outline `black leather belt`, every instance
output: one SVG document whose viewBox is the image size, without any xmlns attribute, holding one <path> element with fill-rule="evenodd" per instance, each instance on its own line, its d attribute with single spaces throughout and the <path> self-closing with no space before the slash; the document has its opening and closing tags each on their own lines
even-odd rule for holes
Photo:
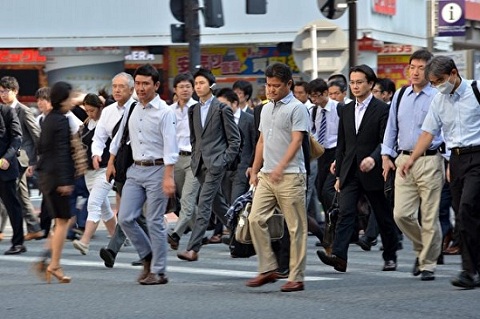
<svg viewBox="0 0 480 319">
<path fill-rule="evenodd" d="M 454 154 L 459 155 L 471 153 L 478 152 L 480 151 L 480 145 L 476 145 L 478 146 L 459 147 L 457 147 L 451 148 L 451 152 Z"/>
<path fill-rule="evenodd" d="M 148 160 L 134 161 L 135 165 L 142 166 L 157 166 L 164 165 L 164 162 L 162 158 L 158 159 L 152 160 Z"/>
<path fill-rule="evenodd" d="M 192 152 L 184 151 L 180 151 L 179 154 L 181 156 L 191 156 L 192 154 Z"/>
<path fill-rule="evenodd" d="M 421 156 L 432 156 L 437 154 L 438 153 L 438 149 L 434 150 L 428 150 L 421 154 Z M 400 150 L 399 149 L 399 153 L 400 153 L 404 155 L 411 155 L 413 152 L 414 151 Z"/>
</svg>

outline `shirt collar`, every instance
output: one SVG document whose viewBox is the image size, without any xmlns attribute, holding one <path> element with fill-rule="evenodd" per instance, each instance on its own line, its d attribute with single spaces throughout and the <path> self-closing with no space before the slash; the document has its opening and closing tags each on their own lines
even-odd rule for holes
<svg viewBox="0 0 480 319">
<path fill-rule="evenodd" d="M 365 107 L 366 108 L 370 103 L 373 97 L 373 95 L 371 92 L 370 95 L 362 102 L 358 102 L 358 100 L 356 100 L 356 107 L 361 106 Z"/>
<path fill-rule="evenodd" d="M 186 105 L 188 108 L 198 103 L 197 101 L 192 98 L 190 98 L 189 101 L 187 101 Z M 173 104 L 174 108 L 176 109 L 180 108 L 179 104 L 177 103 L 179 102 L 177 102 Z"/>
<path fill-rule="evenodd" d="M 278 101 L 279 102 L 281 102 L 283 104 L 288 104 L 294 97 L 293 93 L 291 90 L 285 97 Z"/>
<path fill-rule="evenodd" d="M 124 104 L 123 106 L 120 106 L 117 101 L 116 106 L 119 111 L 120 110 L 124 110 L 125 107 L 130 105 L 134 102 L 136 101 L 132 98 L 134 97 L 130 97 Z"/>
<path fill-rule="evenodd" d="M 158 109 L 160 108 L 160 104 L 161 100 L 158 94 L 156 94 L 154 98 L 146 105 L 145 104 L 145 108 L 152 108 Z"/>
<path fill-rule="evenodd" d="M 464 95 L 467 85 L 465 80 L 461 78 L 460 77 L 461 81 L 460 85 L 457 88 L 452 95 L 455 95 L 460 96 Z"/>
<path fill-rule="evenodd" d="M 423 87 L 419 94 L 421 93 L 425 94 L 430 97 L 430 96 L 435 95 L 438 93 L 438 90 L 429 83 L 424 87 Z M 407 96 L 411 94 L 415 93 L 413 89 L 413 85 L 410 85 L 406 90 L 406 92 Z"/>
<path fill-rule="evenodd" d="M 10 106 L 11 107 L 15 109 L 19 103 L 18 100 L 15 99 Z"/>
<path fill-rule="evenodd" d="M 234 118 L 240 119 L 241 113 L 242 113 L 242 109 L 238 108 L 237 109 L 237 110 L 234 114 Z"/>
<path fill-rule="evenodd" d="M 210 105 L 210 104 L 212 101 L 214 97 L 212 94 L 211 96 L 204 104 L 200 99 L 199 103 L 203 106 Z"/>
</svg>

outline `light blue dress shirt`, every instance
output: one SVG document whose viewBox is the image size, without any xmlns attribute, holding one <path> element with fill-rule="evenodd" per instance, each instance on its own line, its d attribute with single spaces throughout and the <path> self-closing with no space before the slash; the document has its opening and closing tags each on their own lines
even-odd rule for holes
<svg viewBox="0 0 480 319">
<path fill-rule="evenodd" d="M 444 95 L 439 93 L 435 96 L 433 100 L 422 127 L 422 130 L 434 135 L 439 134 L 440 130 L 443 130 L 445 141 L 447 148 L 475 146 L 480 145 L 480 106 L 475 96 L 471 86 L 472 80 L 462 80 L 460 84 L 453 94 Z"/>
<path fill-rule="evenodd" d="M 412 86 L 407 87 L 402 97 L 398 111 L 398 129 L 397 126 L 397 107 L 398 95 L 401 89 L 397 90 L 392 100 L 390 107 L 389 115 L 381 151 L 381 155 L 388 155 L 393 157 L 397 156 L 396 149 L 401 150 L 412 151 L 417 143 L 418 138 L 422 132 L 422 125 L 432 102 L 438 91 L 429 84 L 418 93 L 414 92 Z M 429 148 L 431 150 L 437 149 L 443 141 L 440 132 L 436 133 L 433 141 Z"/>
</svg>

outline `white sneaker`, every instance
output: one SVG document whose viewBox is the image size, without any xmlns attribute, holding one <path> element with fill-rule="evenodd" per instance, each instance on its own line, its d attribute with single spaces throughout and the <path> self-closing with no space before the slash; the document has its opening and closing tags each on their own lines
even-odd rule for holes
<svg viewBox="0 0 480 319">
<path fill-rule="evenodd" d="M 88 244 L 84 244 L 79 240 L 74 240 L 72 243 L 74 248 L 80 251 L 81 254 L 84 255 L 88 254 L 89 250 L 89 246 Z"/>
</svg>

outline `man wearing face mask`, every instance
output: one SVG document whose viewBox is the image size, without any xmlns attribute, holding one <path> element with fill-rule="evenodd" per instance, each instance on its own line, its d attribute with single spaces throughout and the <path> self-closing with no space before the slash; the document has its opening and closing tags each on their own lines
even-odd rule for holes
<svg viewBox="0 0 480 319">
<path fill-rule="evenodd" d="M 462 270 L 451 282 L 453 286 L 469 289 L 480 286 L 478 275 L 480 271 L 480 213 L 480 203 L 477 198 L 480 192 L 480 94 L 474 90 L 474 83 L 470 80 L 462 79 L 454 62 L 450 57 L 442 56 L 436 56 L 426 66 L 425 74 L 430 83 L 437 88 L 440 93 L 434 97 L 422 126 L 422 132 L 410 157 L 400 168 L 399 176 L 406 178 L 419 165 L 418 160 L 427 150 L 438 132 L 442 129 L 445 139 L 446 147 L 451 150 L 451 154 L 447 177 L 450 181 L 452 203 L 455 213 L 456 222 L 460 230 L 460 239 L 462 262 Z"/>
</svg>

